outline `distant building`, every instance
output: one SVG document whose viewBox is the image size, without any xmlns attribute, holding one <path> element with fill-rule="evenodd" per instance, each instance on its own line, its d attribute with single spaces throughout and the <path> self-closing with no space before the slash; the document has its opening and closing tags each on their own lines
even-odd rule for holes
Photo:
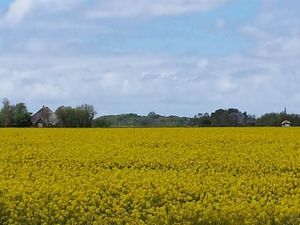
<svg viewBox="0 0 300 225">
<path fill-rule="evenodd" d="M 288 127 L 292 126 L 292 123 L 290 121 L 286 120 L 284 120 L 281 124 L 282 127 Z"/>
<path fill-rule="evenodd" d="M 31 117 L 31 121 L 33 125 L 33 126 L 42 128 L 43 127 L 51 127 L 56 126 L 58 122 L 59 122 L 55 113 L 48 107 L 43 106 L 42 108 Z"/>
</svg>

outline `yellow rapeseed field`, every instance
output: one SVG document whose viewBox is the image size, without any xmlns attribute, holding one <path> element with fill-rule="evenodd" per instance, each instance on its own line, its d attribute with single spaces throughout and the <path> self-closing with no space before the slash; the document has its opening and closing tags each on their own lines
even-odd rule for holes
<svg viewBox="0 0 300 225">
<path fill-rule="evenodd" d="M 0 129 L 0 224 L 127 224 L 272 224 L 300 224 L 300 128 L 294 128 L 177 128 L 169 129 Z"/>
</svg>

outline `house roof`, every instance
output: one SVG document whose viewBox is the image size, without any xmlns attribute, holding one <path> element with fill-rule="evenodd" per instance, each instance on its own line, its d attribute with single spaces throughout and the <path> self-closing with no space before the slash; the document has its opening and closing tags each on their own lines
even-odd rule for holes
<svg viewBox="0 0 300 225">
<path fill-rule="evenodd" d="M 48 107 L 43 106 L 42 108 L 31 117 L 31 121 L 33 124 L 34 125 L 41 121 L 46 124 L 49 125 L 49 124 L 54 125 L 55 125 L 59 122 L 58 121 L 56 114 Z"/>
<path fill-rule="evenodd" d="M 287 120 L 285 120 L 280 124 L 284 125 L 282 124 L 291 124 L 291 122 Z"/>
</svg>

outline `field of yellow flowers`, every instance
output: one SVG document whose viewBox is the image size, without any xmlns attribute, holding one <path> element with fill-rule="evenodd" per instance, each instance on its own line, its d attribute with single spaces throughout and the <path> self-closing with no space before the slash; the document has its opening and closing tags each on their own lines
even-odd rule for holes
<svg viewBox="0 0 300 225">
<path fill-rule="evenodd" d="M 168 128 L 157 129 L 0 129 L 0 224 L 117 224 L 247 224 L 300 224 L 300 129 L 296 128 Z"/>
</svg>

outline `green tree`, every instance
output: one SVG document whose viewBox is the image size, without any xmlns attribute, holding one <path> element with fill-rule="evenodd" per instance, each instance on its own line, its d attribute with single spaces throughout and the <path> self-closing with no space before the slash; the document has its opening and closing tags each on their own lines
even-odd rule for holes
<svg viewBox="0 0 300 225">
<path fill-rule="evenodd" d="M 81 127 L 91 127 L 92 125 L 93 120 L 95 115 L 96 115 L 96 112 L 93 105 L 84 104 L 76 108 L 76 109 L 79 119 Z"/>
<path fill-rule="evenodd" d="M 211 126 L 211 118 L 209 114 L 210 113 L 199 113 L 192 118 L 191 119 L 191 124 L 189 125 L 203 127 Z"/>
<path fill-rule="evenodd" d="M 219 109 L 215 111 L 215 112 L 211 114 L 211 122 L 213 126 L 243 126 L 247 124 L 247 122 L 248 116 L 246 112 L 243 113 L 237 109 L 231 108 L 227 109 Z"/>
<path fill-rule="evenodd" d="M 3 106 L 2 107 L 0 111 L 1 125 L 1 126 L 6 127 L 12 126 L 14 117 L 14 106 L 11 105 L 9 100 L 6 98 L 5 97 L 2 101 Z"/>
<path fill-rule="evenodd" d="M 29 113 L 25 104 L 26 103 L 19 103 L 14 106 L 14 120 L 13 122 L 14 126 L 21 127 L 27 127 L 31 125 L 31 113 Z"/>
<path fill-rule="evenodd" d="M 93 106 L 91 105 L 85 104 L 75 108 L 67 106 L 61 106 L 57 108 L 55 112 L 60 122 L 59 122 L 61 127 L 91 127 L 92 125 L 93 120 L 96 113 Z"/>
</svg>

